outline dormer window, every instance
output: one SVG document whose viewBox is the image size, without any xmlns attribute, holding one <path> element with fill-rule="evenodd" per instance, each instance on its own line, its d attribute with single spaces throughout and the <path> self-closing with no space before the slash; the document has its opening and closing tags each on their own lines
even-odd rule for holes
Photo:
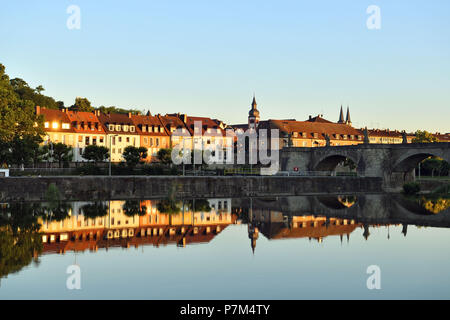
<svg viewBox="0 0 450 320">
<path fill-rule="evenodd" d="M 141 124 L 140 129 L 141 127 L 142 132 L 146 132 L 147 130 L 146 131 L 146 126 L 142 126 Z"/>
<path fill-rule="evenodd" d="M 128 132 L 128 125 L 124 125 L 123 127 L 123 131 L 126 132 Z"/>
<path fill-rule="evenodd" d="M 108 126 L 108 130 L 110 131 L 114 131 L 114 125 L 110 124 Z"/>
<path fill-rule="evenodd" d="M 130 132 L 135 132 L 135 126 L 130 126 Z"/>
<path fill-rule="evenodd" d="M 115 128 L 116 131 L 121 131 L 121 125 L 116 125 Z"/>
</svg>

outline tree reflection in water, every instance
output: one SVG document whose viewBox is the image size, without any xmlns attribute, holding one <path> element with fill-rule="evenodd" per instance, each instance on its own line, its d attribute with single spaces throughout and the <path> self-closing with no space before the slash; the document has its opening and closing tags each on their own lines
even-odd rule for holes
<svg viewBox="0 0 450 320">
<path fill-rule="evenodd" d="M 39 233 L 40 225 L 37 220 L 40 214 L 40 210 L 39 205 L 26 203 L 3 204 L 0 209 L 0 278 L 19 271 L 24 267 L 30 264 L 34 258 L 35 263 L 39 264 L 38 257 L 42 250 L 42 241 Z"/>
</svg>

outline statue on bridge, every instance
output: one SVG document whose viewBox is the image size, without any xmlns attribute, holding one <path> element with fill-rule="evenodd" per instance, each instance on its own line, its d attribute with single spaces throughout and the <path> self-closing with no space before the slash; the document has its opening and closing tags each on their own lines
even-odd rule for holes
<svg viewBox="0 0 450 320">
<path fill-rule="evenodd" d="M 368 131 L 367 127 L 365 127 L 364 132 L 364 144 L 369 144 L 369 138 Z"/>
</svg>

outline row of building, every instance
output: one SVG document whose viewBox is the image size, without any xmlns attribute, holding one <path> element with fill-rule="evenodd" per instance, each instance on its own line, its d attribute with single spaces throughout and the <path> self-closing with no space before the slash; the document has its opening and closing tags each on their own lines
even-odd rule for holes
<svg viewBox="0 0 450 320">
<path fill-rule="evenodd" d="M 236 138 L 225 135 L 227 130 L 241 131 L 267 129 L 269 133 L 271 129 L 279 129 L 279 147 L 319 147 L 328 145 L 335 146 L 353 145 L 363 143 L 367 132 L 369 143 L 380 144 L 393 144 L 406 142 L 410 144 L 415 137 L 414 133 L 406 133 L 398 130 L 360 129 L 353 127 L 348 107 L 345 119 L 342 105 L 338 121 L 334 122 L 324 119 L 322 114 L 303 121 L 298 121 L 294 119 L 280 120 L 275 119 L 261 120 L 255 97 L 254 96 L 246 124 L 227 125 L 223 121 L 206 117 L 197 117 L 181 114 L 152 115 L 148 113 L 144 115 L 102 113 L 97 110 L 93 112 L 83 112 L 64 109 L 58 110 L 36 107 L 36 114 L 43 115 L 46 134 L 44 143 L 56 143 L 61 142 L 71 146 L 74 150 L 74 162 L 86 161 L 82 156 L 85 147 L 89 145 L 103 145 L 110 149 L 112 162 L 118 162 L 123 161 L 122 153 L 127 146 L 144 147 L 148 149 L 147 162 L 157 161 L 157 152 L 163 148 L 171 148 L 182 143 L 185 148 L 194 149 L 203 149 L 208 146 L 218 149 L 233 146 Z M 450 142 L 450 133 L 443 134 L 435 133 L 439 141 Z"/>
</svg>

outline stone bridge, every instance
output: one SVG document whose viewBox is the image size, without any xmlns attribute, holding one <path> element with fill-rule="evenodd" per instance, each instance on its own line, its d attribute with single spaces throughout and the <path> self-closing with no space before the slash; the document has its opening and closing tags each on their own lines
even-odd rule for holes
<svg viewBox="0 0 450 320">
<path fill-rule="evenodd" d="M 310 148 L 298 148 L 290 147 L 282 149 L 280 153 L 280 169 L 283 171 L 293 171 L 295 167 L 300 171 L 333 171 L 339 163 L 346 159 L 351 159 L 355 164 L 358 175 L 364 177 L 381 177 L 383 180 L 383 189 L 388 190 L 398 189 L 406 182 L 413 181 L 415 177 L 415 169 L 421 161 L 431 156 L 436 156 L 441 158 L 450 163 L 450 143 L 418 143 L 416 144 L 364 144 L 349 146 L 334 146 Z"/>
</svg>

